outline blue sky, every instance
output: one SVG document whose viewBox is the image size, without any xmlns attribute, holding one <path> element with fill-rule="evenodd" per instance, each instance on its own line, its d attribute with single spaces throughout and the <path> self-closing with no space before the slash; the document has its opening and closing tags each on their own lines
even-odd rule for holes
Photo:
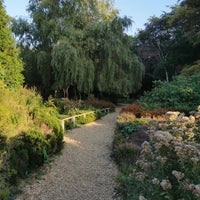
<svg viewBox="0 0 200 200">
<path fill-rule="evenodd" d="M 115 7 L 120 10 L 118 11 L 120 12 L 120 16 L 125 16 L 125 15 L 131 18 L 134 22 L 128 33 L 132 35 L 137 32 L 137 30 L 142 28 L 145 26 L 143 26 L 151 16 L 160 16 L 163 12 L 164 11 L 168 12 L 170 10 L 169 6 L 174 6 L 177 2 L 177 0 L 115 0 Z M 4 0 L 4 4 L 6 8 L 7 13 L 11 16 L 14 17 L 28 17 L 28 13 L 26 11 L 27 6 L 29 0 Z"/>
</svg>

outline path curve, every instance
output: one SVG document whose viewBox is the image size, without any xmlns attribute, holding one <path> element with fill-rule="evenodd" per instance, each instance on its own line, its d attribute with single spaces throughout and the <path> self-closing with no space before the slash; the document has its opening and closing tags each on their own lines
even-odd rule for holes
<svg viewBox="0 0 200 200">
<path fill-rule="evenodd" d="M 117 175 L 117 167 L 110 157 L 116 119 L 120 109 L 118 107 L 115 112 L 107 115 L 101 119 L 89 124 L 85 125 L 80 128 L 74 129 L 64 137 L 65 142 L 65 146 L 62 152 L 62 155 L 57 157 L 48 170 L 41 178 L 41 180 L 36 180 L 28 184 L 24 181 L 21 186 L 23 193 L 15 199 L 18 200 L 113 200 L 114 188 L 116 184 L 115 180 Z"/>
</svg>

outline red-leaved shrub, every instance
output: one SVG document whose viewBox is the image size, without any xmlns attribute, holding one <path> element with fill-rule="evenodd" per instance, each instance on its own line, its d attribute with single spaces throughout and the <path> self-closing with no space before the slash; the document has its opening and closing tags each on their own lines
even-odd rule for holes
<svg viewBox="0 0 200 200">
<path fill-rule="evenodd" d="M 141 107 L 137 102 L 134 102 L 134 103 L 126 107 L 122 108 L 121 113 L 130 113 L 134 115 L 138 118 L 142 117 L 159 118 L 164 118 L 164 116 L 167 111 L 167 109 L 158 109 L 146 110 Z"/>
</svg>

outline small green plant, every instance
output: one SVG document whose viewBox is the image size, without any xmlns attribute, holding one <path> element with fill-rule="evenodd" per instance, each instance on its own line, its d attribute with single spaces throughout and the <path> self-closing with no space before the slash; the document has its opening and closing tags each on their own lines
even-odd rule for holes
<svg viewBox="0 0 200 200">
<path fill-rule="evenodd" d="M 193 129 L 194 134 L 193 139 L 195 142 L 200 143 L 200 127 L 196 128 Z"/>
<path fill-rule="evenodd" d="M 120 145 L 114 149 L 111 156 L 112 156 L 116 163 L 120 166 L 128 165 L 133 164 L 136 160 L 139 154 L 139 150 L 130 144 L 126 143 Z"/>
<path fill-rule="evenodd" d="M 2 180 L 0 180 L 0 199 L 3 200 L 8 200 L 10 195 L 10 189 L 7 185 L 6 187 L 6 183 Z"/>
<path fill-rule="evenodd" d="M 115 146 L 119 146 L 121 144 L 126 142 L 127 140 L 127 139 L 121 132 L 117 131 L 116 131 L 113 143 L 114 148 Z"/>
<path fill-rule="evenodd" d="M 121 133 L 128 139 L 130 135 L 134 132 L 138 130 L 138 128 L 139 128 L 137 124 L 133 123 L 129 124 L 121 128 Z"/>
</svg>

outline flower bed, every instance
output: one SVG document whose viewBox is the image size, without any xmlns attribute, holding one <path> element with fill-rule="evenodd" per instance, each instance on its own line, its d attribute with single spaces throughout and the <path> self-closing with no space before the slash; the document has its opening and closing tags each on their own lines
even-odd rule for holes
<svg viewBox="0 0 200 200">
<path fill-rule="evenodd" d="M 145 132 L 149 136 L 149 141 L 145 141 L 139 149 L 134 143 L 130 144 L 130 140 L 123 138 L 123 140 L 118 140 L 114 141 L 114 153 L 118 148 L 122 148 L 123 144 L 127 144 L 136 150 L 140 149 L 139 156 L 134 152 L 132 155 L 136 161 L 132 163 L 129 161 L 127 162 L 126 154 L 120 154 L 120 163 L 126 163 L 120 166 L 121 172 L 118 178 L 120 185 L 116 190 L 118 195 L 125 199 L 138 199 L 142 200 L 149 199 L 157 200 L 168 199 L 176 199 L 174 200 L 183 199 L 191 199 L 195 200 L 200 199 L 200 146 L 199 142 L 200 128 L 200 108 L 199 111 L 192 114 L 189 118 L 180 113 L 173 119 L 166 115 L 166 119 L 161 121 L 157 120 L 147 120 L 149 129 Z M 118 132 L 116 137 L 122 136 L 123 132 Z M 132 156 L 128 154 L 129 159 Z M 135 131 L 131 134 L 134 135 Z"/>
</svg>

